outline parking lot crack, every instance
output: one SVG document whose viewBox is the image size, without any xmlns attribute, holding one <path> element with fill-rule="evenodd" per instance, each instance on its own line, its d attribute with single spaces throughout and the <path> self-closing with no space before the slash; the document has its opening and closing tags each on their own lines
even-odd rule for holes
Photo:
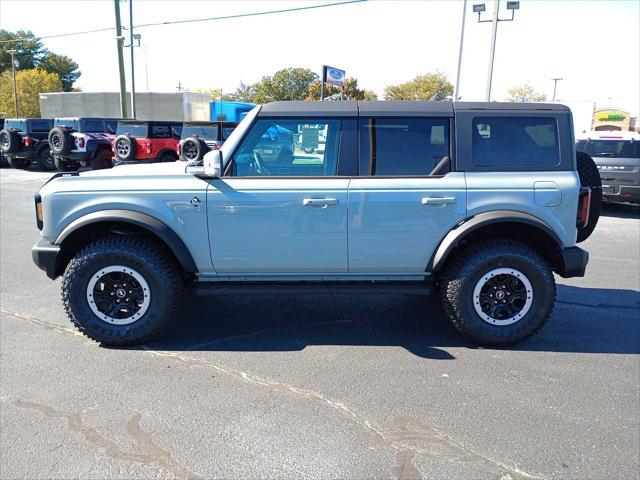
<svg viewBox="0 0 640 480">
<path fill-rule="evenodd" d="M 124 451 L 118 444 L 99 433 L 96 429 L 85 424 L 80 414 L 73 412 L 60 411 L 46 405 L 30 401 L 17 400 L 12 403 L 17 407 L 36 411 L 48 418 L 60 418 L 66 421 L 66 430 L 82 435 L 87 442 L 102 450 L 107 456 L 119 460 L 155 465 L 162 469 L 167 471 L 180 478 L 195 479 L 200 479 L 201 477 L 191 472 L 175 460 L 169 451 L 159 447 L 154 443 L 149 435 L 143 431 L 140 425 L 141 416 L 137 414 L 132 416 L 125 424 L 124 428 L 126 433 L 133 439 L 138 447 L 144 453 L 132 453 Z"/>
</svg>

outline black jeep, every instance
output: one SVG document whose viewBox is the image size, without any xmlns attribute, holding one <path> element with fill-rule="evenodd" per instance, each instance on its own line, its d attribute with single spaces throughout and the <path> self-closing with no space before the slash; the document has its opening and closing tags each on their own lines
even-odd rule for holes
<svg viewBox="0 0 640 480">
<path fill-rule="evenodd" d="M 112 149 L 111 145 L 116 132 L 119 119 L 112 118 L 80 117 L 73 118 L 55 118 L 54 127 L 49 133 L 48 139 L 56 167 L 61 171 L 77 170 L 81 167 L 90 165 L 92 169 L 111 168 Z"/>
<path fill-rule="evenodd" d="M 35 160 L 41 169 L 47 171 L 55 170 L 55 164 L 50 152 L 48 137 L 49 132 L 53 125 L 53 119 L 28 118 L 26 119 L 6 119 L 3 128 L 0 132 L 0 151 L 5 155 L 10 166 L 14 168 L 25 169 Z"/>
</svg>

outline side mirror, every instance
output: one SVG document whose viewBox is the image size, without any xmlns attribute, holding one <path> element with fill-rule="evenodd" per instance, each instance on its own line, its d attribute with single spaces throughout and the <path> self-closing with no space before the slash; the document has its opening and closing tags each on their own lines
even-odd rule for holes
<svg viewBox="0 0 640 480">
<path fill-rule="evenodd" d="M 204 174 L 208 177 L 220 177 L 222 174 L 223 163 L 222 152 L 219 150 L 211 150 L 205 154 L 203 159 L 204 167 Z"/>
</svg>

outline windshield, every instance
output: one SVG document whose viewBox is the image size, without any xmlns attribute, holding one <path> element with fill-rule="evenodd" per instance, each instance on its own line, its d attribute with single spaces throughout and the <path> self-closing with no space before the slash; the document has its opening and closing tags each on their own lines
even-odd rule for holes
<svg viewBox="0 0 640 480">
<path fill-rule="evenodd" d="M 75 130 L 79 130 L 80 128 L 79 121 L 78 119 L 70 118 L 56 118 L 54 121 L 54 127 L 60 126 L 64 126 L 72 128 Z"/>
<path fill-rule="evenodd" d="M 147 135 L 147 124 L 143 122 L 139 123 L 119 123 L 117 128 L 116 135 L 121 135 L 126 134 L 132 137 L 137 138 L 145 138 Z"/>
<path fill-rule="evenodd" d="M 246 131 L 252 123 L 260 110 L 261 106 L 256 106 L 249 112 L 247 114 L 225 141 L 220 149 L 223 157 L 223 161 L 226 165 L 237 146 L 242 139 Z"/>
<path fill-rule="evenodd" d="M 640 158 L 640 141 L 628 140 L 581 140 L 577 143 L 576 150 L 586 153 L 593 157 L 620 158 Z"/>
<path fill-rule="evenodd" d="M 184 126 L 182 132 L 182 139 L 192 136 L 197 135 L 201 138 L 211 139 L 214 140 L 218 140 L 217 129 L 218 131 L 217 125 L 205 126 Z"/>
</svg>

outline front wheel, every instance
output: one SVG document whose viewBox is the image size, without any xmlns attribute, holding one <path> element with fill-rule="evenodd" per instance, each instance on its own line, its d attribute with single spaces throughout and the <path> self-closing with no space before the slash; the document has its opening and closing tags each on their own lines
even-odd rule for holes
<svg viewBox="0 0 640 480">
<path fill-rule="evenodd" d="M 525 340 L 532 336 L 546 323 L 554 307 L 556 290 L 554 277 L 548 262 L 536 251 L 525 245 L 505 239 L 489 239 L 468 245 L 454 255 L 447 265 L 440 279 L 440 296 L 445 313 L 454 326 L 463 336 L 477 344 L 500 346 L 511 345 Z"/>
<path fill-rule="evenodd" d="M 112 155 L 110 150 L 106 149 L 103 149 L 95 153 L 95 157 L 91 159 L 91 168 L 94 170 L 110 168 L 112 167 Z"/>
<path fill-rule="evenodd" d="M 58 170 L 62 172 L 67 172 L 79 170 L 76 164 L 72 162 L 66 161 L 58 157 L 54 157 L 54 162 L 57 169 Z"/>
<path fill-rule="evenodd" d="M 84 248 L 71 260 L 66 269 L 62 284 L 62 300 L 66 311 L 72 323 L 84 334 L 94 340 L 110 345 L 124 345 L 144 342 L 160 333 L 173 317 L 180 297 L 182 282 L 177 265 L 164 251 L 162 246 L 136 236 L 114 235 L 97 241 Z"/>
<path fill-rule="evenodd" d="M 7 161 L 8 165 L 12 168 L 19 169 L 27 170 L 31 163 L 31 161 L 30 160 L 11 157 L 7 157 Z"/>
<path fill-rule="evenodd" d="M 54 159 L 50 152 L 49 148 L 43 148 L 37 153 L 36 161 L 40 169 L 44 171 L 51 171 L 56 170 L 56 167 Z"/>
</svg>

